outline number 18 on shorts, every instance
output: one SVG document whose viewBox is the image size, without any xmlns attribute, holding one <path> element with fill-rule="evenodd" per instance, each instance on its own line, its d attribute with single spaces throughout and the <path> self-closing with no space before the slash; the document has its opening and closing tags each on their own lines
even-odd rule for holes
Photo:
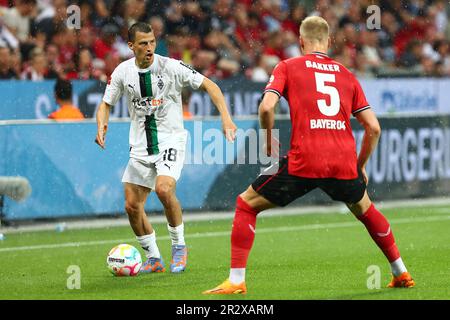
<svg viewBox="0 0 450 320">
<path fill-rule="evenodd" d="M 143 186 L 151 189 L 155 188 L 156 177 L 161 175 L 173 177 L 177 181 L 180 177 L 184 162 L 185 154 L 185 150 L 181 148 L 168 148 L 155 155 L 151 155 L 143 157 L 130 157 L 129 161 L 123 176 L 122 182 L 125 182 Z"/>
</svg>

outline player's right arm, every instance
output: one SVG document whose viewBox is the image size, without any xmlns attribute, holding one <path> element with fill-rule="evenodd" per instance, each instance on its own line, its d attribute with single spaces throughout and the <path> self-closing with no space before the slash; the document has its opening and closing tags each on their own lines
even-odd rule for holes
<svg viewBox="0 0 450 320">
<path fill-rule="evenodd" d="M 375 149 L 378 143 L 381 132 L 381 128 L 377 118 L 374 112 L 370 108 L 356 114 L 355 116 L 359 123 L 363 126 L 365 130 L 361 147 L 358 157 L 358 166 L 360 167 L 367 185 L 368 179 L 367 174 L 365 168 L 370 156 Z"/>
<path fill-rule="evenodd" d="M 272 130 L 274 126 L 275 112 L 275 108 L 285 89 L 287 76 L 287 68 L 285 62 L 281 62 L 274 68 L 273 72 L 265 89 L 262 100 L 259 106 L 258 115 L 259 113 L 260 127 L 266 131 L 266 154 L 269 156 L 278 157 L 279 142 L 272 133 Z"/>
<path fill-rule="evenodd" d="M 101 148 L 105 149 L 105 139 L 108 127 L 109 117 L 111 107 L 115 105 L 123 95 L 123 83 L 122 79 L 124 76 L 121 67 L 123 65 L 119 65 L 114 71 L 108 81 L 102 101 L 97 109 L 96 120 L 97 118 L 97 135 L 95 141 Z"/>
<path fill-rule="evenodd" d="M 108 127 L 109 115 L 110 113 L 111 105 L 107 104 L 106 102 L 102 101 L 98 108 L 96 116 L 97 122 L 97 135 L 95 141 L 98 145 L 104 149 L 105 147 L 105 139 Z"/>
<path fill-rule="evenodd" d="M 261 130 L 262 129 L 266 130 L 266 152 L 268 156 L 278 153 L 277 147 L 279 143 L 272 135 L 272 130 L 274 126 L 275 112 L 275 107 L 279 100 L 279 96 L 273 92 L 267 91 L 264 95 L 259 107 L 258 111 Z"/>
</svg>

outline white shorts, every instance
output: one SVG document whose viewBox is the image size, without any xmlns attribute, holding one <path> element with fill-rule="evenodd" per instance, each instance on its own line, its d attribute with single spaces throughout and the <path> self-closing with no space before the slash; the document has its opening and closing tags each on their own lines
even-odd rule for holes
<svg viewBox="0 0 450 320">
<path fill-rule="evenodd" d="M 138 158 L 132 157 L 130 158 L 122 179 L 123 183 L 127 182 L 128 183 L 144 186 L 151 189 L 155 189 L 156 177 L 161 175 L 165 176 L 169 176 L 173 178 L 177 181 L 180 177 L 184 162 L 185 156 L 185 149 L 179 147 L 177 148 L 170 148 L 163 151 L 156 155 L 152 155 Z"/>
</svg>

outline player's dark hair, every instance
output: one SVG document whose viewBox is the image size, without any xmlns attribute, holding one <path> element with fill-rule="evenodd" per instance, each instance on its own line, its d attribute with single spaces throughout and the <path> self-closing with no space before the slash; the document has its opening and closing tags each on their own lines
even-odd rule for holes
<svg viewBox="0 0 450 320">
<path fill-rule="evenodd" d="M 35 5 L 37 4 L 37 0 L 21 0 L 20 3 L 25 4 L 30 4 Z"/>
<path fill-rule="evenodd" d="M 59 99 L 64 100 L 71 100 L 72 98 L 72 85 L 70 81 L 62 79 L 57 79 L 57 80 L 54 87 L 55 96 Z"/>
<path fill-rule="evenodd" d="M 133 42 L 135 41 L 136 33 L 139 32 L 148 33 L 153 32 L 152 28 L 149 24 L 142 22 L 137 22 L 130 27 L 128 31 L 128 40 L 129 42 Z"/>
</svg>

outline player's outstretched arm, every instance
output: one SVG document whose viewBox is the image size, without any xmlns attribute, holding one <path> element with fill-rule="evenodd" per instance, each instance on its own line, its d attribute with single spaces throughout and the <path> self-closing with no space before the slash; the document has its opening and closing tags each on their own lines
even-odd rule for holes
<svg viewBox="0 0 450 320">
<path fill-rule="evenodd" d="M 225 136 L 228 141 L 234 141 L 237 127 L 232 120 L 228 110 L 224 96 L 221 90 L 216 83 L 205 77 L 200 87 L 201 89 L 206 91 L 209 95 L 212 101 L 218 110 L 222 118 L 223 132 Z"/>
<path fill-rule="evenodd" d="M 102 102 L 98 108 L 96 116 L 97 122 L 97 135 L 95 141 L 100 147 L 104 149 L 105 147 L 105 138 L 108 127 L 108 125 L 110 110 L 111 106 L 103 101 Z"/>
<path fill-rule="evenodd" d="M 365 167 L 372 153 L 376 147 L 378 143 L 379 138 L 381 134 L 381 128 L 377 118 L 374 112 L 370 108 L 360 112 L 355 116 L 359 123 L 363 126 L 365 131 L 362 143 L 360 152 L 358 156 L 358 165 L 361 169 L 363 173 L 366 183 L 368 182 L 367 173 L 366 175 Z"/>
<path fill-rule="evenodd" d="M 271 153 L 275 153 L 279 152 L 273 148 L 279 148 L 279 141 L 275 141 L 275 139 L 272 135 L 272 130 L 274 126 L 275 108 L 276 104 L 278 103 L 279 97 L 278 95 L 272 92 L 266 92 L 264 95 L 262 100 L 259 106 L 259 113 L 260 127 L 267 130 L 266 143 L 266 152 L 269 157 L 273 154 Z"/>
</svg>

